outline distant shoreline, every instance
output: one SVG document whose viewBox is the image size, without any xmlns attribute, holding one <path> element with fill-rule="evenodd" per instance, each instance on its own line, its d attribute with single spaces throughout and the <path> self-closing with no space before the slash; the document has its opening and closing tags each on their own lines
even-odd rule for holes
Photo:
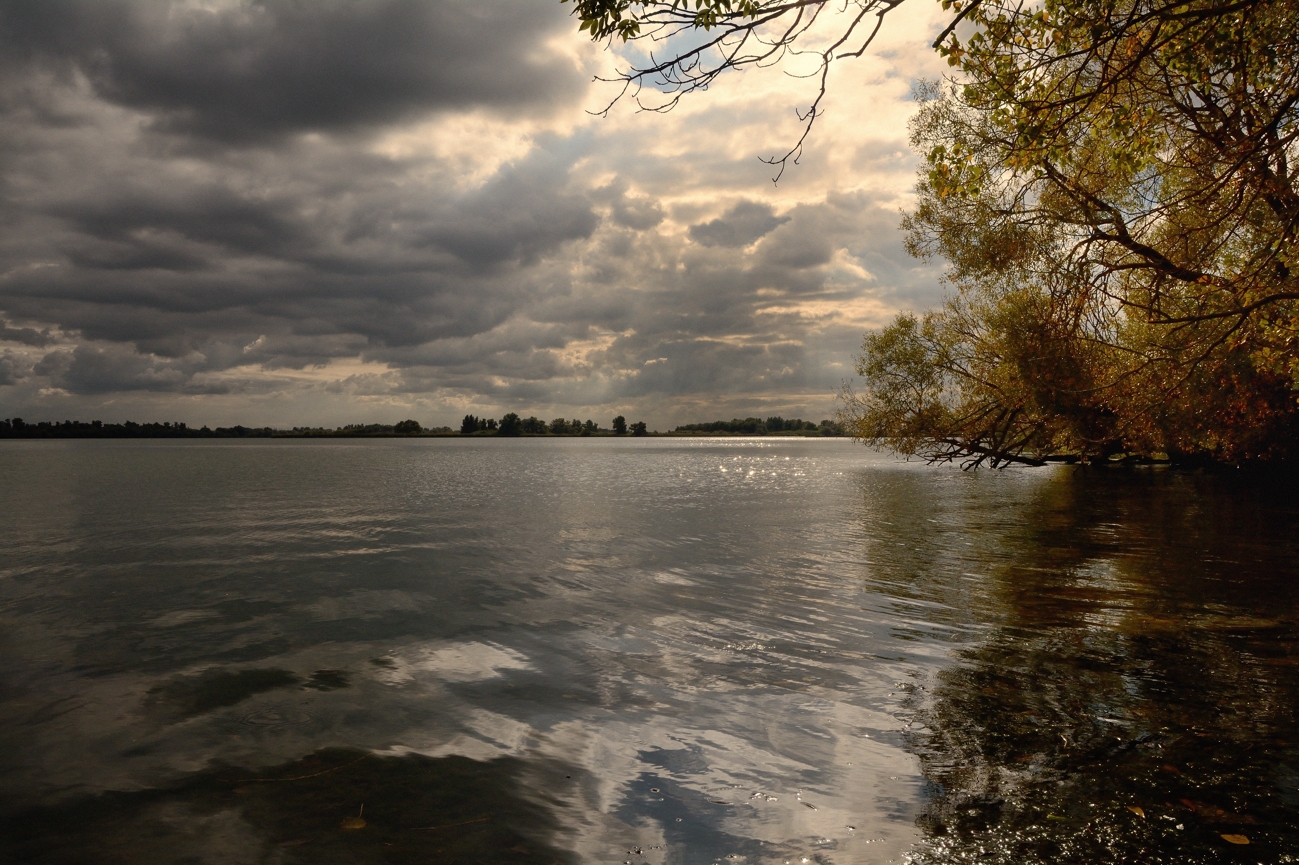
<svg viewBox="0 0 1299 865">
<path fill-rule="evenodd" d="M 26 423 L 18 419 L 0 419 L 0 439 L 42 440 L 47 439 L 142 439 L 279 438 L 571 438 L 589 437 L 612 438 L 667 437 L 798 437 L 803 438 L 842 437 L 845 433 L 831 427 L 812 429 L 750 432 L 746 431 L 679 429 L 665 432 L 647 431 L 620 434 L 606 429 L 582 432 L 501 434 L 496 431 L 480 431 L 466 434 L 448 427 L 397 430 L 398 425 L 353 425 L 333 429 L 296 427 L 288 429 L 236 425 L 229 427 L 191 427 L 183 423 L 168 422 L 107 424 L 99 421 L 85 422 L 75 421 Z"/>
</svg>

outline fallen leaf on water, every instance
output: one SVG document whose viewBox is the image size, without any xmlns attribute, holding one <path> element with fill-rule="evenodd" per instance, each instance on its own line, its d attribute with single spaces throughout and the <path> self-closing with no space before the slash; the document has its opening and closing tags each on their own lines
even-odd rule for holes
<svg viewBox="0 0 1299 865">
<path fill-rule="evenodd" d="M 1144 818 L 1145 814 L 1144 810 L 1138 806 L 1130 805 L 1126 808 L 1136 816 Z"/>
<path fill-rule="evenodd" d="M 345 830 L 358 830 L 364 828 L 367 824 L 362 816 L 364 807 L 363 803 L 356 817 L 345 818 L 341 824 L 341 828 Z"/>
<path fill-rule="evenodd" d="M 1163 771 L 1169 772 L 1175 774 L 1181 775 L 1182 774 L 1181 770 L 1174 766 L 1165 764 L 1161 767 Z"/>
<path fill-rule="evenodd" d="M 1222 834 L 1221 837 L 1230 843 L 1237 845 L 1246 845 L 1250 844 L 1248 837 L 1238 834 Z"/>
</svg>

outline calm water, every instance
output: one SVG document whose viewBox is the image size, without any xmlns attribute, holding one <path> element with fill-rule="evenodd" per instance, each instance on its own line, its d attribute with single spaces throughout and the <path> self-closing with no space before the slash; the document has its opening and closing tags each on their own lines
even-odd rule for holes
<svg viewBox="0 0 1299 865">
<path fill-rule="evenodd" d="M 1299 517 L 1291 487 L 1164 471 L 1051 469 L 969 473 L 900 462 L 836 440 L 425 439 L 421 440 L 218 442 L 3 442 L 0 456 L 0 860 L 97 863 L 564 862 L 596 863 L 1171 862 L 1299 862 Z"/>
</svg>

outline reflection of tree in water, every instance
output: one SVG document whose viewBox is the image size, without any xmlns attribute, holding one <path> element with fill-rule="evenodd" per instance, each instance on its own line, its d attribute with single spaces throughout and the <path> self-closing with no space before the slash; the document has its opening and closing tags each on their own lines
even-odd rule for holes
<svg viewBox="0 0 1299 865">
<path fill-rule="evenodd" d="M 1205 477 L 1082 471 L 1062 476 L 1037 502 L 1010 561 L 989 577 L 988 598 L 1002 608 L 1000 627 L 941 679 L 923 716 L 928 729 L 914 739 L 935 796 L 920 821 L 927 837 L 915 855 L 920 862 L 1140 862 L 1299 861 L 1299 563 L 1296 559 L 1296 509 L 1273 495 Z"/>
<path fill-rule="evenodd" d="M 145 865 L 168 863 L 263 863 L 327 865 L 409 865 L 428 862 L 563 865 L 574 858 L 553 844 L 559 826 L 547 806 L 577 783 L 559 767 L 504 758 L 483 762 L 460 757 L 388 756 L 328 748 L 261 772 L 217 765 L 164 787 L 81 797 L 50 805 L 0 801 L 0 861 L 60 865 Z"/>
</svg>

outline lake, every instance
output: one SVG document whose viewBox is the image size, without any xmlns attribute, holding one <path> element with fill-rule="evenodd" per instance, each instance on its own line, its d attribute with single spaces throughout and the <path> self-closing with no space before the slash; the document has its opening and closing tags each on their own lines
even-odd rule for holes
<svg viewBox="0 0 1299 865">
<path fill-rule="evenodd" d="M 0 442 L 0 842 L 10 861 L 72 863 L 517 862 L 522 863 L 1299 862 L 1299 513 L 1291 484 L 1155 468 L 959 470 L 881 456 L 841 439 L 429 438 L 354 440 Z"/>
</svg>

